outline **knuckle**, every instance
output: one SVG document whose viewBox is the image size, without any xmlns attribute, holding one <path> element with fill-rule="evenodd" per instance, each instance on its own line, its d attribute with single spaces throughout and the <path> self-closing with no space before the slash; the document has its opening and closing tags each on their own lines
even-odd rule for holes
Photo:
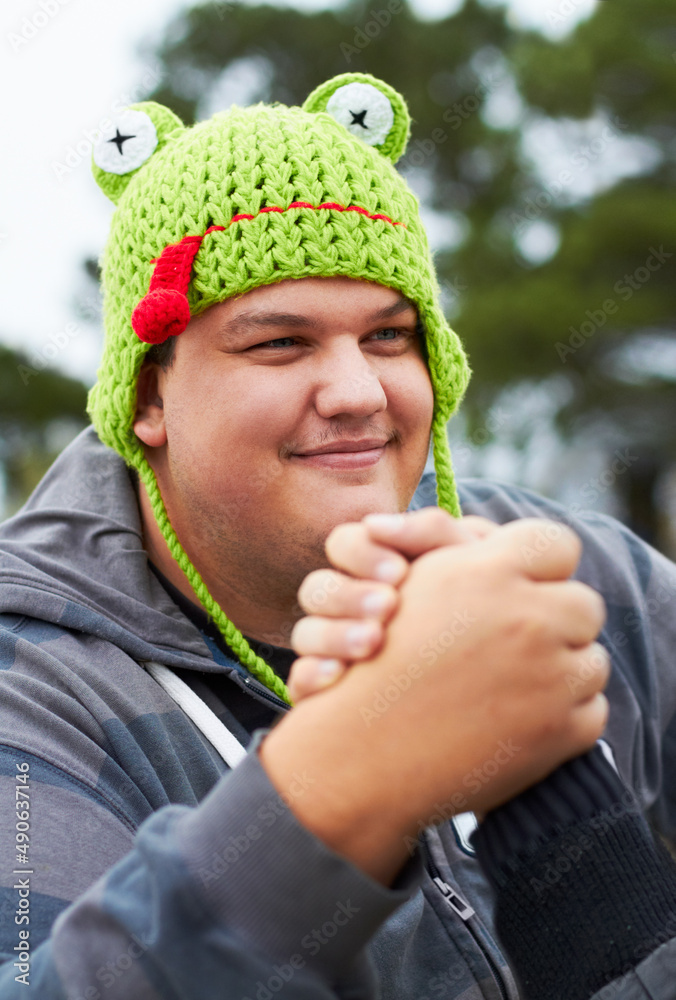
<svg viewBox="0 0 676 1000">
<path fill-rule="evenodd" d="M 598 739 L 604 732 L 608 724 L 610 713 L 610 706 L 608 698 L 602 693 L 597 694 L 597 700 L 598 722 L 599 730 L 596 738 Z"/>
<path fill-rule="evenodd" d="M 501 526 L 479 515 L 466 515 L 460 518 L 459 523 L 476 538 L 487 538 L 501 527 Z"/>
<path fill-rule="evenodd" d="M 575 552 L 581 554 L 582 550 L 582 541 L 579 535 L 569 526 L 558 522 L 547 522 L 551 524 L 555 524 L 561 530 L 561 539 L 573 548 Z"/>
<path fill-rule="evenodd" d="M 574 729 L 576 739 L 580 752 L 592 749 L 598 739 L 602 734 L 606 726 L 608 717 L 608 702 L 604 695 L 599 693 L 580 708 L 576 714 L 576 719 Z"/>
<path fill-rule="evenodd" d="M 294 661 L 289 675 L 288 684 L 289 693 L 293 701 L 297 701 L 308 693 L 311 687 L 312 671 L 314 661 L 306 657 L 302 657 Z"/>
<path fill-rule="evenodd" d="M 576 553 L 581 552 L 582 543 L 578 535 L 568 526 L 555 520 L 544 518 L 527 518 L 516 522 L 517 526 L 514 530 L 519 534 L 523 534 L 534 545 L 544 550 L 548 547 L 552 547 L 571 550 Z"/>
<path fill-rule="evenodd" d="M 301 606 L 305 607 L 312 603 L 313 596 L 323 585 L 328 571 L 324 570 L 315 570 L 308 574 L 302 582 L 298 592 L 298 599 Z"/>
<path fill-rule="evenodd" d="M 592 587 L 584 583 L 577 581 L 569 581 L 567 585 L 576 595 L 580 612 L 589 618 L 591 624 L 598 627 L 599 632 L 603 626 L 607 618 L 607 610 L 605 601 L 601 594 Z"/>
<path fill-rule="evenodd" d="M 340 575 L 331 570 L 324 569 L 311 572 L 304 580 L 299 590 L 298 595 L 299 602 L 304 610 L 311 611 L 325 608 L 330 602 L 332 597 L 341 589 L 342 581 Z"/>
<path fill-rule="evenodd" d="M 421 511 L 419 520 L 426 528 L 436 532 L 444 530 L 453 520 L 452 516 L 440 507 L 430 507 Z"/>
<path fill-rule="evenodd" d="M 612 662 L 609 652 L 603 647 L 598 647 L 601 651 L 598 655 L 599 673 L 603 688 L 609 682 L 612 669 Z"/>
<path fill-rule="evenodd" d="M 292 629 L 289 640 L 293 649 L 297 652 L 299 651 L 299 636 L 303 635 L 300 627 L 303 620 L 305 619 L 301 619 L 296 622 Z"/>
<path fill-rule="evenodd" d="M 542 701 L 540 705 L 540 711 L 531 718 L 531 740 L 533 745 L 541 749 L 566 739 L 569 721 L 567 715 L 556 702 L 553 706 L 550 702 Z"/>
<path fill-rule="evenodd" d="M 601 691 L 606 685 L 610 676 L 611 664 L 610 657 L 606 649 L 597 643 L 593 643 L 578 653 L 571 667 L 565 674 L 566 685 L 571 695 L 578 701 L 582 701 Z"/>
<path fill-rule="evenodd" d="M 321 620 L 311 616 L 306 616 L 296 622 L 291 632 L 290 640 L 293 649 L 300 654 L 306 651 L 311 644 L 317 642 L 318 634 L 320 632 Z"/>
<path fill-rule="evenodd" d="M 513 609 L 505 622 L 505 630 L 508 638 L 528 648 L 539 647 L 550 631 L 549 618 L 545 611 L 541 610 L 538 604 L 534 603 L 529 607 L 521 606 Z"/>
<path fill-rule="evenodd" d="M 355 542 L 363 541 L 366 537 L 366 527 L 357 522 L 348 522 L 334 527 L 329 534 L 325 543 L 325 549 L 329 558 Z"/>
<path fill-rule="evenodd" d="M 591 644 L 589 655 L 589 664 L 600 671 L 607 672 L 610 668 L 610 654 L 604 646 L 597 642 Z"/>
</svg>

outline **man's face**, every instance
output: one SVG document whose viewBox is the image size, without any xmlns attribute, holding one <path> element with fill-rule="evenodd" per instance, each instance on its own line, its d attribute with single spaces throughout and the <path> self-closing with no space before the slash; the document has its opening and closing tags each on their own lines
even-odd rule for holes
<svg viewBox="0 0 676 1000">
<path fill-rule="evenodd" d="M 210 558 L 224 574 L 267 576 L 271 584 L 296 588 L 307 572 L 326 563 L 322 543 L 335 525 L 370 513 L 405 511 L 421 476 L 427 456 L 433 408 L 432 387 L 416 332 L 416 309 L 394 289 L 342 277 L 289 280 L 255 290 L 212 307 L 191 322 L 177 340 L 174 362 L 166 372 L 157 369 L 157 391 L 161 406 L 156 413 L 159 446 L 148 449 L 171 520 L 197 568 Z"/>
</svg>

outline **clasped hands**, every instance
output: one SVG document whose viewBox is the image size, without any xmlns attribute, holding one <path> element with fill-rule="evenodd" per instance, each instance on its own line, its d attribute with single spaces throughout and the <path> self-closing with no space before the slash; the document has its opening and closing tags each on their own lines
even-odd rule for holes
<svg viewBox="0 0 676 1000">
<path fill-rule="evenodd" d="M 412 683 L 436 684 L 435 667 L 456 670 L 459 688 L 447 710 L 448 722 L 463 732 L 469 758 L 486 759 L 498 738 L 508 736 L 526 752 L 475 805 L 482 809 L 490 808 L 543 777 L 558 764 L 591 748 L 606 726 L 608 706 L 602 691 L 608 680 L 610 666 L 607 651 L 595 641 L 605 621 L 605 603 L 595 590 L 570 578 L 580 561 L 581 543 L 572 530 L 556 522 L 527 518 L 500 527 L 478 516 L 457 520 L 436 507 L 401 515 L 368 515 L 362 522 L 340 525 L 327 538 L 326 552 L 333 569 L 316 570 L 304 580 L 298 598 L 306 616 L 295 625 L 292 646 L 299 655 L 290 673 L 289 688 L 294 704 L 329 691 L 353 670 L 369 668 L 369 663 L 391 661 L 403 692 Z"/>
</svg>

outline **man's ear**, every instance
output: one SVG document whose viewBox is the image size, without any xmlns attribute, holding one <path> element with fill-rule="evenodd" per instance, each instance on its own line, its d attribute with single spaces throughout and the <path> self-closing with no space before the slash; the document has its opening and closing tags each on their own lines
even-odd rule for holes
<svg viewBox="0 0 676 1000">
<path fill-rule="evenodd" d="M 166 444 L 167 438 L 164 417 L 163 401 L 160 394 L 160 387 L 159 382 L 161 369 L 159 365 L 152 363 L 145 363 L 142 367 L 137 380 L 137 400 L 135 420 L 133 426 L 134 431 L 139 439 L 149 447 L 160 447 Z"/>
</svg>

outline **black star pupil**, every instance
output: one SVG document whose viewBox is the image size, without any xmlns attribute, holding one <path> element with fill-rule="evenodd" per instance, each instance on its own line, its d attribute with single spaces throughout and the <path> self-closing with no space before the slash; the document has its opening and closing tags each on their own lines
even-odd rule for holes
<svg viewBox="0 0 676 1000">
<path fill-rule="evenodd" d="M 357 124 L 361 125 L 364 129 L 368 129 L 368 126 L 365 124 L 364 119 L 368 109 L 367 109 L 357 113 L 351 111 L 349 112 L 352 116 L 352 122 L 349 124 Z"/>
<path fill-rule="evenodd" d="M 118 128 L 116 128 L 116 136 L 107 141 L 117 145 L 118 150 L 121 155 L 123 155 L 122 145 L 127 140 L 136 137 L 133 135 L 121 135 Z"/>
</svg>

